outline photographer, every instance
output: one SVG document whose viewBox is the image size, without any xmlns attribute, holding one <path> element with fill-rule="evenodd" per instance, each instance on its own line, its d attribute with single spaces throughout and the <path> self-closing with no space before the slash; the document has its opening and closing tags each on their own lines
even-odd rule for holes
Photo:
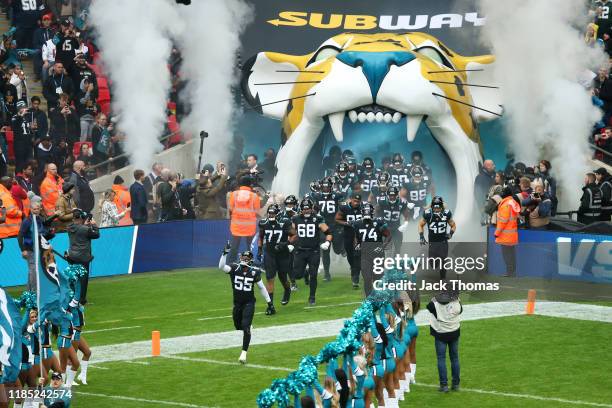
<svg viewBox="0 0 612 408">
<path fill-rule="evenodd" d="M 81 296 L 80 303 L 84 305 L 87 303 L 86 298 L 90 267 L 90 263 L 93 259 L 91 244 L 91 240 L 98 239 L 100 235 L 98 227 L 93 219 L 91 214 L 86 213 L 78 209 L 74 210 L 74 222 L 68 228 L 68 234 L 70 245 L 66 255 L 67 261 L 71 264 L 77 264 L 81 265 L 89 272 L 81 278 Z"/>
<path fill-rule="evenodd" d="M 178 181 L 177 174 L 169 169 L 163 169 L 161 174 L 162 182 L 158 185 L 156 193 L 157 193 L 161 206 L 161 210 L 159 222 L 162 222 L 181 219 L 186 214 L 186 210 L 181 207 L 181 205 L 177 189 L 178 189 Z"/>
<path fill-rule="evenodd" d="M 61 232 L 66 231 L 67 227 L 73 222 L 74 211 L 77 207 L 73 195 L 76 186 L 70 182 L 65 182 L 62 187 L 63 194 L 57 200 L 55 209 L 55 213 L 58 217 L 58 220 L 56 224 L 56 231 Z"/>
<path fill-rule="evenodd" d="M 33 199 L 30 208 L 31 214 L 22 222 L 18 236 L 18 242 L 23 258 L 27 261 L 28 267 L 28 277 L 27 290 L 32 291 L 36 291 L 36 271 L 34 255 L 33 240 L 33 216 L 36 216 L 36 221 L 39 234 L 48 240 L 52 239 L 54 235 L 54 231 L 50 227 L 52 222 L 55 217 L 51 218 L 46 218 L 42 213 L 42 206 L 40 201 Z"/>
<path fill-rule="evenodd" d="M 549 195 L 544 190 L 544 185 L 540 183 L 534 183 L 534 192 L 520 202 L 523 209 L 521 214 L 526 220 L 529 228 L 535 230 L 546 230 L 549 223 L 552 209 L 552 201 Z"/>
<path fill-rule="evenodd" d="M 217 200 L 217 196 L 224 188 L 228 179 L 227 169 L 224 163 L 217 163 L 217 174 L 212 175 L 209 169 L 204 169 L 200 175 L 198 186 L 196 192 L 196 196 L 198 204 L 197 219 L 219 219 L 223 218 L 223 212 Z"/>
<path fill-rule="evenodd" d="M 50 113 L 50 127 L 49 134 L 52 138 L 55 145 L 59 146 L 62 142 L 66 143 L 69 149 L 69 152 L 72 152 L 72 148 L 75 142 L 79 141 L 80 129 L 80 123 L 75 110 L 70 107 L 70 103 L 69 96 L 65 94 L 61 94 L 59 97 L 58 107 L 51 112 Z"/>
</svg>

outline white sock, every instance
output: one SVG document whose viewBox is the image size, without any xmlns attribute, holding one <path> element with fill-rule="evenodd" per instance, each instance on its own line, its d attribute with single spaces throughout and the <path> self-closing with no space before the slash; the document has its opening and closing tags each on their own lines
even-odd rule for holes
<svg viewBox="0 0 612 408">
<path fill-rule="evenodd" d="M 13 406 L 13 408 L 21 408 L 23 407 L 22 403 L 19 403 L 15 402 Z"/>
<path fill-rule="evenodd" d="M 71 369 L 66 371 L 66 387 L 71 388 L 74 381 L 74 379 L 76 375 L 76 371 L 74 371 Z"/>
<path fill-rule="evenodd" d="M 411 370 L 411 376 L 414 380 L 416 373 L 416 363 L 412 363 L 410 364 Z"/>
<path fill-rule="evenodd" d="M 243 350 L 241 351 L 240 360 L 246 360 L 247 355 L 247 351 Z"/>
<path fill-rule="evenodd" d="M 388 398 L 388 392 L 386 388 L 384 388 L 383 391 L 383 397 L 386 401 Z"/>
<path fill-rule="evenodd" d="M 396 398 L 388 398 L 385 405 L 386 406 L 388 405 L 388 407 L 393 408 L 399 408 L 398 401 Z M 388 404 L 387 403 L 388 401 Z"/>
<path fill-rule="evenodd" d="M 81 370 L 80 376 L 84 379 L 88 378 L 87 377 L 88 361 L 81 361 L 81 366 L 80 364 Z"/>
<path fill-rule="evenodd" d="M 407 378 L 404 382 L 405 388 L 405 392 L 408 393 L 410 392 L 410 381 L 408 376 Z"/>
<path fill-rule="evenodd" d="M 402 389 L 400 388 L 395 390 L 395 394 L 397 398 L 398 402 L 400 400 L 404 400 L 404 394 Z"/>
</svg>

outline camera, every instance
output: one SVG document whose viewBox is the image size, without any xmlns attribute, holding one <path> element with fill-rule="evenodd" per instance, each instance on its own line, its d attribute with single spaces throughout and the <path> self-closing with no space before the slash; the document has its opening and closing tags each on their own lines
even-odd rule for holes
<svg viewBox="0 0 612 408">
<path fill-rule="evenodd" d="M 83 219 L 85 223 L 86 222 L 91 221 L 93 218 L 93 214 L 77 208 L 73 210 L 73 215 L 75 219 Z"/>
</svg>

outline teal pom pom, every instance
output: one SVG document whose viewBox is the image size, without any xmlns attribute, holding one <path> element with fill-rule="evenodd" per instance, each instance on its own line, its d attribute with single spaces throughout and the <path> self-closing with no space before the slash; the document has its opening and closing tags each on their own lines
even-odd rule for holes
<svg viewBox="0 0 612 408">
<path fill-rule="evenodd" d="M 19 298 L 16 299 L 15 302 L 19 308 L 25 308 L 29 310 L 37 308 L 37 297 L 35 292 L 28 291 L 24 291 Z"/>
<path fill-rule="evenodd" d="M 64 271 L 64 275 L 66 276 L 69 281 L 73 282 L 82 277 L 87 275 L 87 271 L 82 265 L 76 264 L 72 264 L 74 265 L 69 265 Z"/>
</svg>

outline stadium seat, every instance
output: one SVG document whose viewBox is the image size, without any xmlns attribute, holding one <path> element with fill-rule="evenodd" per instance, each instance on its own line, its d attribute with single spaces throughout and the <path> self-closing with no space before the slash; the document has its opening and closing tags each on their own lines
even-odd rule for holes
<svg viewBox="0 0 612 408">
<path fill-rule="evenodd" d="M 108 101 L 106 101 L 98 102 L 100 106 L 101 112 L 105 114 L 105 115 L 109 115 L 109 114 L 111 110 L 110 106 L 111 104 L 110 100 Z"/>
<path fill-rule="evenodd" d="M 97 81 L 98 87 L 100 90 L 103 89 L 109 89 L 108 79 L 105 76 L 101 75 L 99 76 L 97 76 Z"/>
<path fill-rule="evenodd" d="M 169 147 L 179 144 L 182 141 L 183 137 L 180 127 L 179 123 L 178 123 L 175 115 L 170 115 L 168 118 L 167 126 L 170 134 L 173 135 L 166 141 L 166 145 Z"/>
</svg>

